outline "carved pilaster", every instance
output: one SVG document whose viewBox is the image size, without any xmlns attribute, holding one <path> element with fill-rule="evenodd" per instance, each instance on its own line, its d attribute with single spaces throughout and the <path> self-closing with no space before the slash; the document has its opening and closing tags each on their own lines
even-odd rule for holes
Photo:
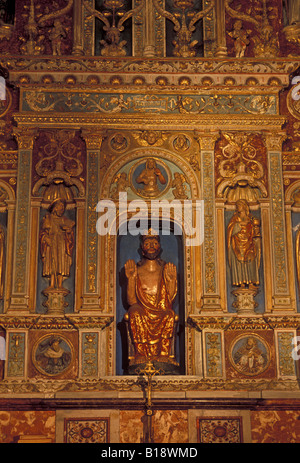
<svg viewBox="0 0 300 463">
<path fill-rule="evenodd" d="M 98 187 L 100 182 L 99 178 L 100 164 L 100 153 L 102 142 L 105 137 L 105 131 L 95 131 L 91 129 L 86 129 L 82 131 L 82 136 L 86 143 L 87 151 L 87 180 L 86 203 L 86 215 L 85 219 L 86 223 L 86 236 L 85 241 L 86 247 L 84 269 L 85 280 L 83 283 L 83 301 L 81 310 L 99 310 L 99 297 L 100 297 L 98 285 L 99 258 L 98 257 L 98 235 L 96 229 L 97 216 L 96 209 L 98 201 Z"/>
<path fill-rule="evenodd" d="M 286 132 L 273 132 L 269 131 L 264 133 L 264 140 L 268 150 L 269 168 L 270 209 L 271 221 L 271 233 L 273 245 L 272 247 L 273 275 L 273 311 L 281 310 L 296 311 L 292 304 L 291 295 L 290 280 L 291 276 L 287 256 L 287 245 L 285 223 L 284 198 L 282 171 L 282 144 L 286 136 Z"/>
<path fill-rule="evenodd" d="M 215 211 L 215 187 L 214 164 L 214 151 L 215 143 L 219 136 L 218 132 L 205 132 L 203 133 L 196 131 L 195 136 L 199 144 L 201 152 L 201 163 L 202 167 L 201 171 L 204 206 L 204 232 L 203 255 L 203 265 L 202 269 L 204 277 L 203 302 L 202 310 L 222 310 L 221 303 L 217 261 L 217 241 L 218 243 L 216 216 Z"/>
<path fill-rule="evenodd" d="M 12 293 L 8 312 L 15 310 L 28 310 L 29 294 L 28 296 L 29 274 L 29 254 L 30 224 L 30 203 L 31 181 L 31 162 L 33 145 L 38 133 L 35 128 L 20 127 L 13 130 L 17 140 L 19 149 L 18 154 L 18 184 L 16 206 L 14 248 L 14 265 L 13 274 Z"/>
</svg>

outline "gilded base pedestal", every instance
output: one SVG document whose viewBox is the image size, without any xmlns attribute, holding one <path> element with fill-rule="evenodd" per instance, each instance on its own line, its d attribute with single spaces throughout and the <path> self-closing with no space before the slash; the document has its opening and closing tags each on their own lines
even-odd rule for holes
<svg viewBox="0 0 300 463">
<path fill-rule="evenodd" d="M 43 294 L 47 297 L 47 301 L 43 304 L 47 307 L 47 314 L 56 315 L 64 315 L 65 311 L 65 307 L 68 305 L 65 301 L 65 297 L 69 294 L 69 290 L 68 290 L 64 288 L 56 289 L 49 288 L 45 290 L 44 289 Z"/>
<path fill-rule="evenodd" d="M 236 298 L 236 300 L 233 304 L 234 308 L 235 306 L 238 314 L 247 314 L 251 315 L 255 314 L 255 308 L 259 305 L 255 302 L 254 297 L 257 295 L 258 291 L 256 288 L 241 288 L 234 291 L 233 292 L 233 293 Z"/>
<path fill-rule="evenodd" d="M 179 375 L 180 373 L 180 369 L 178 363 L 174 361 L 175 362 L 162 362 L 153 360 L 152 362 L 153 366 L 156 370 L 158 370 L 160 375 Z M 141 371 L 142 370 L 146 368 L 147 362 L 143 362 L 145 363 L 140 363 L 129 365 L 127 374 L 131 375 L 139 375 Z"/>
</svg>

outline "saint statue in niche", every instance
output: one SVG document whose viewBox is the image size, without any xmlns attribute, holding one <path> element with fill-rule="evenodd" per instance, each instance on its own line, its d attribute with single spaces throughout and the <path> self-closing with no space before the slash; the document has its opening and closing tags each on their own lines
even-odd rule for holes
<svg viewBox="0 0 300 463">
<path fill-rule="evenodd" d="M 228 224 L 227 233 L 227 241 L 229 265 L 231 270 L 232 282 L 233 286 L 248 287 L 252 288 L 259 285 L 259 271 L 261 255 L 260 228 L 260 221 L 251 215 L 247 201 L 239 199 L 236 203 L 236 211 Z"/>
<path fill-rule="evenodd" d="M 51 204 L 48 210 L 50 212 L 43 218 L 40 235 L 40 245 L 43 264 L 43 276 L 50 279 L 50 289 L 61 289 L 64 279 L 70 276 L 70 269 L 72 262 L 72 255 L 75 243 L 74 230 L 75 222 L 64 216 L 66 205 L 65 201 L 61 199 L 56 199 Z"/>
<path fill-rule="evenodd" d="M 141 237 L 142 260 L 136 264 L 134 260 L 128 260 L 125 265 L 125 272 L 127 279 L 127 300 L 130 306 L 125 318 L 129 325 L 129 331 L 134 348 L 134 357 L 131 361 L 131 365 L 139 365 L 145 363 L 149 360 L 170 365 L 171 369 L 178 366 L 172 353 L 175 327 L 178 317 L 172 308 L 172 304 L 177 293 L 177 270 L 174 264 L 165 262 L 159 257 L 162 250 L 158 234 L 149 229 L 148 233 Z"/>
</svg>

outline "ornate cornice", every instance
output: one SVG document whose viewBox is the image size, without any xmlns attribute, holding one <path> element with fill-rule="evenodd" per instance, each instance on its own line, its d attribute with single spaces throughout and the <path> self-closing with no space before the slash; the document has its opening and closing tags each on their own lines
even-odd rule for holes
<svg viewBox="0 0 300 463">
<path fill-rule="evenodd" d="M 187 130 L 187 126 L 192 130 L 209 130 L 214 131 L 217 126 L 222 126 L 223 131 L 230 130 L 239 130 L 242 125 L 244 131 L 270 130 L 275 131 L 279 131 L 286 120 L 285 116 L 269 115 L 221 114 L 203 114 L 199 115 L 191 114 L 150 114 L 146 114 L 147 122 L 153 130 L 160 130 L 163 125 L 167 131 L 168 129 Z M 99 124 L 103 129 L 113 128 L 114 129 L 122 128 L 131 130 L 133 125 L 140 126 L 145 124 L 145 113 L 136 114 L 109 115 L 105 114 L 68 113 L 57 113 L 45 114 L 29 112 L 13 114 L 18 126 L 37 126 L 41 128 L 47 127 L 74 128 L 78 129 L 92 127 Z"/>
<path fill-rule="evenodd" d="M 106 391 L 131 392 L 134 397 L 130 400 L 137 401 L 134 395 L 142 390 L 139 377 L 135 376 L 126 376 L 121 378 L 115 377 L 110 377 L 82 380 L 84 379 L 72 380 L 48 380 L 44 378 L 27 380 L 6 380 L 0 381 L 0 401 L 1 399 L 1 394 L 22 394 L 22 400 L 26 401 L 24 394 L 28 394 L 28 398 L 31 398 L 32 393 L 44 395 L 44 399 L 52 399 L 55 404 L 55 396 L 59 391 L 61 401 L 65 401 L 60 393 L 80 392 L 85 393 Z M 299 391 L 299 385 L 297 380 L 281 379 L 276 380 L 264 378 L 260 379 L 231 380 L 219 379 L 204 379 L 199 377 L 179 376 L 175 376 L 171 378 L 158 375 L 152 383 L 153 392 L 159 391 L 174 392 L 179 391 L 183 393 L 194 391 L 255 391 Z M 111 407 L 112 404 L 118 408 L 126 405 L 126 399 L 117 399 L 114 395 L 111 399 L 98 399 L 99 408 L 104 405 Z M 190 407 L 189 399 L 183 397 L 180 402 L 182 407 L 186 405 Z M 87 407 L 91 408 L 88 395 L 85 399 L 81 396 L 81 403 L 87 402 Z M 197 399 L 192 398 L 194 409 Z M 205 400 L 198 398 L 199 405 Z M 73 399 L 71 408 L 77 400 Z M 229 401 L 224 396 L 221 400 Z M 48 406 L 52 408 L 51 402 L 48 402 Z M 47 408 L 47 404 L 44 404 L 44 408 Z M 36 400 L 41 401 L 41 397 Z M 163 398 L 159 401 L 163 403 Z M 169 399 L 164 399 L 167 403 Z M 140 403 L 144 405 L 144 400 Z M 94 404 L 96 399 L 93 397 Z M 70 405 L 70 399 L 68 401 Z"/>
<path fill-rule="evenodd" d="M 240 60 L 233 58 L 216 59 L 212 58 L 195 58 L 191 59 L 157 58 L 138 59 L 134 57 L 111 58 L 95 57 L 86 58 L 73 56 L 66 56 L 62 57 L 22 56 L 15 55 L 1 58 L 0 64 L 8 70 L 12 82 L 17 82 L 21 76 L 35 73 L 34 79 L 49 81 L 49 74 L 61 74 L 60 80 L 74 74 L 78 77 L 81 72 L 85 74 L 88 83 L 97 85 L 101 78 L 101 84 L 110 82 L 118 73 L 122 73 L 122 82 L 127 83 L 134 81 L 136 76 L 142 74 L 147 76 L 147 84 L 151 83 L 155 84 L 158 77 L 162 75 L 176 75 L 177 83 L 184 87 L 188 82 L 182 78 L 187 75 L 191 79 L 188 83 L 192 85 L 199 84 L 214 84 L 221 81 L 214 78 L 221 74 L 231 79 L 230 83 L 245 84 L 248 76 L 255 76 L 257 80 L 249 82 L 253 86 L 260 81 L 260 76 L 264 77 L 261 83 L 266 84 L 266 75 L 275 76 L 279 79 L 277 85 L 287 85 L 289 81 L 289 75 L 299 67 L 300 61 L 294 58 L 251 59 L 251 58 Z M 274 79 L 266 85 L 275 84 Z M 175 83 L 173 77 L 171 83 Z M 211 80 L 207 81 L 208 75 Z M 22 80 L 26 83 L 26 79 Z"/>
<path fill-rule="evenodd" d="M 28 315 L 18 316 L 6 314 L 0 317 L 0 327 L 5 329 L 40 330 L 68 330 L 91 329 L 103 329 L 111 324 L 113 317 L 105 315 L 101 316 L 95 316 L 67 315 L 63 317 L 59 316 L 56 317 L 44 315 Z"/>
<path fill-rule="evenodd" d="M 300 326 L 300 313 L 299 315 L 281 316 L 276 316 L 258 315 L 243 317 L 245 316 L 209 316 L 191 315 L 188 319 L 188 325 L 191 327 L 201 331 L 205 329 L 215 329 L 229 331 L 263 330 L 286 329 L 298 329 Z"/>
</svg>

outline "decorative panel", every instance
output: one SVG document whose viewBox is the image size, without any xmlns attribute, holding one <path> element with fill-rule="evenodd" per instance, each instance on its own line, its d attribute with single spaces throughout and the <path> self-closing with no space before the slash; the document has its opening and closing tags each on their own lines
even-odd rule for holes
<svg viewBox="0 0 300 463">
<path fill-rule="evenodd" d="M 241 418 L 223 417 L 216 417 L 198 418 L 197 422 L 198 440 L 199 443 L 243 443 L 242 430 L 242 422 Z"/>
<path fill-rule="evenodd" d="M 81 335 L 81 354 L 82 358 L 81 371 L 81 375 L 84 377 L 98 377 L 99 348 L 99 332 L 83 332 Z"/>
<path fill-rule="evenodd" d="M 212 331 L 204 331 L 204 371 L 205 377 L 221 377 L 224 375 L 223 358 L 223 339 L 222 332 Z"/>
<path fill-rule="evenodd" d="M 83 418 L 70 418 L 65 420 L 65 443 L 109 443 L 109 418 L 98 418 L 100 419 L 93 418 L 89 419 Z"/>
<path fill-rule="evenodd" d="M 7 377 L 24 377 L 25 373 L 25 352 L 26 332 L 10 332 L 8 338 L 8 354 L 7 373 Z"/>
<path fill-rule="evenodd" d="M 278 377 L 296 377 L 295 362 L 293 358 L 292 354 L 294 346 L 294 339 L 296 335 L 296 330 L 289 331 L 285 330 L 279 331 L 275 331 L 276 335 L 277 345 L 276 344 L 277 352 L 277 359 Z"/>
</svg>

